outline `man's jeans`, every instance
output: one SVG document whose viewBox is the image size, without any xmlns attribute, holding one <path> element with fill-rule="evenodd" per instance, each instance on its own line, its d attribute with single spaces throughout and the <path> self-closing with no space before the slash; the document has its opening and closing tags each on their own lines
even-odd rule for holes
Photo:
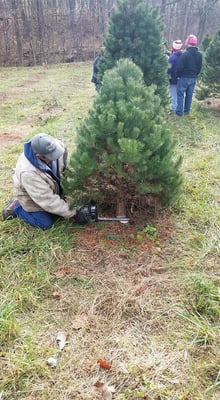
<svg viewBox="0 0 220 400">
<path fill-rule="evenodd" d="M 51 214 L 45 211 L 29 212 L 25 211 L 20 204 L 19 202 L 15 207 L 13 211 L 15 215 L 23 220 L 27 223 L 35 227 L 43 229 L 47 229 L 51 227 L 53 225 L 54 221 L 54 215 Z"/>
<path fill-rule="evenodd" d="M 176 111 L 177 103 L 177 85 L 171 84 L 169 85 L 170 101 L 170 111 L 176 112 L 174 111 Z"/>
<path fill-rule="evenodd" d="M 196 78 L 187 78 L 183 77 L 185 78 L 180 78 L 178 79 L 177 88 L 177 103 L 176 114 L 180 116 L 181 116 L 185 113 L 189 113 L 190 111 L 191 104 L 194 90 L 196 82 Z"/>
</svg>

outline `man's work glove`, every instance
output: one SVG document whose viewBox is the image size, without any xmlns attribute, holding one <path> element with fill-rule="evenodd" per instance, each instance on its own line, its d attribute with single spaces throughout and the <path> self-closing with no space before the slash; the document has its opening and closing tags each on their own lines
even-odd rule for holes
<svg viewBox="0 0 220 400">
<path fill-rule="evenodd" d="M 84 225 L 88 223 L 89 223 L 90 219 L 90 215 L 89 208 L 86 204 L 86 206 L 83 206 L 78 209 L 77 209 L 76 213 L 74 217 L 75 221 L 79 224 Z"/>
<path fill-rule="evenodd" d="M 96 204 L 92 199 L 88 204 L 83 206 L 78 209 L 77 210 L 75 215 L 74 218 L 77 223 L 84 225 L 90 222 L 90 221 L 94 222 L 98 222 L 98 213 Z"/>
</svg>

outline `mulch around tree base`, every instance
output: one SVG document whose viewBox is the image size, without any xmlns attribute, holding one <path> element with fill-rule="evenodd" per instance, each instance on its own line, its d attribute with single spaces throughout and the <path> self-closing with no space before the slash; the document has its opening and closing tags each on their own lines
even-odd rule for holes
<svg viewBox="0 0 220 400">
<path fill-rule="evenodd" d="M 125 224 L 118 222 L 102 222 L 90 224 L 79 230 L 76 240 L 76 245 L 77 249 L 83 248 L 93 250 L 99 248 L 106 249 L 115 248 L 123 248 L 131 251 L 136 250 L 151 252 L 155 247 L 157 248 L 163 245 L 169 238 L 172 233 L 172 221 L 170 215 L 163 214 L 159 218 L 155 219 L 151 217 L 146 223 L 141 226 L 136 224 Z M 76 228 L 72 231 L 76 234 Z"/>
</svg>

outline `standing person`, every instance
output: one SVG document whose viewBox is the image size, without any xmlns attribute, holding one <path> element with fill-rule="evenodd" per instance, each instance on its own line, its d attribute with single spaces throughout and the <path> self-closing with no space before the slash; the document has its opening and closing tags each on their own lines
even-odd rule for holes
<svg viewBox="0 0 220 400">
<path fill-rule="evenodd" d="M 186 41 L 186 50 L 179 59 L 177 67 L 177 75 L 178 79 L 177 88 L 177 102 L 176 115 L 181 116 L 190 112 L 191 104 L 197 77 L 201 70 L 202 66 L 202 55 L 199 51 L 197 46 L 198 42 L 197 37 L 191 34 L 188 37 Z"/>
<path fill-rule="evenodd" d="M 3 220 L 19 217 L 27 223 L 33 226 L 43 229 L 49 228 L 53 225 L 56 215 L 67 219 L 73 218 L 77 223 L 84 223 L 88 222 L 88 216 L 85 216 L 81 209 L 71 209 L 66 201 L 61 184 L 61 176 L 66 166 L 67 154 L 67 150 L 62 141 L 56 139 L 51 136 L 44 133 L 39 133 L 33 137 L 33 139 L 24 144 L 24 150 L 17 162 L 13 178 L 14 182 L 16 198 L 10 200 L 8 206 L 4 209 L 2 214 Z"/>
<path fill-rule="evenodd" d="M 99 67 L 100 63 L 104 61 L 105 60 L 102 54 L 102 50 L 104 50 L 104 47 L 102 47 L 99 53 L 96 57 L 93 63 L 93 72 L 91 82 L 95 84 L 95 88 L 98 93 L 101 87 L 101 82 L 100 82 L 98 74 L 99 74 Z"/>
<path fill-rule="evenodd" d="M 177 65 L 179 58 L 180 57 L 182 53 L 181 49 L 182 49 L 183 44 L 181 40 L 175 40 L 173 42 L 171 51 L 172 53 L 169 58 L 168 63 L 169 61 L 169 67 L 167 71 L 169 78 L 169 89 L 171 102 L 170 103 L 170 111 L 172 112 L 176 112 L 177 102 Z"/>
</svg>

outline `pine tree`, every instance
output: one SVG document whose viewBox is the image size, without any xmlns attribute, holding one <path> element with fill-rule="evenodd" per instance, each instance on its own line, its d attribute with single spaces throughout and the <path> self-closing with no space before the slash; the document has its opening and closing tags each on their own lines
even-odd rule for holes
<svg viewBox="0 0 220 400">
<path fill-rule="evenodd" d="M 181 181 L 181 177 L 179 171 L 180 159 L 174 157 L 174 144 L 171 138 L 170 133 L 161 116 L 160 98 L 155 94 L 155 86 L 145 87 L 141 69 L 130 60 L 121 58 L 115 67 L 105 72 L 102 88 L 95 100 L 87 118 L 78 128 L 76 142 L 76 149 L 70 158 L 70 164 L 66 174 L 66 189 L 75 199 L 83 201 L 91 197 L 100 202 L 110 205 L 114 204 L 117 216 L 125 214 L 127 207 L 132 203 L 137 204 L 148 196 L 154 197 L 162 204 L 168 204 L 178 197 Z"/>
<path fill-rule="evenodd" d="M 197 98 L 201 100 L 209 96 L 220 96 L 220 31 L 218 31 L 214 38 L 210 41 L 204 55 L 204 59 L 202 72 L 199 80 L 200 88 L 197 93 Z"/>
<path fill-rule="evenodd" d="M 204 38 L 201 44 L 201 49 L 204 53 L 206 51 L 212 40 L 213 39 L 212 36 L 211 37 L 208 33 Z"/>
<path fill-rule="evenodd" d="M 105 70 L 113 67 L 120 58 L 129 58 L 142 69 L 146 86 L 153 84 L 157 85 L 156 93 L 160 95 L 162 104 L 166 106 L 168 99 L 168 93 L 167 58 L 164 54 L 161 47 L 162 24 L 158 15 L 157 9 L 149 7 L 146 1 L 140 0 L 118 0 L 117 5 L 112 11 L 110 19 L 108 31 L 104 42 L 105 48 L 104 55 L 106 62 L 102 69 L 102 75 Z"/>
</svg>

